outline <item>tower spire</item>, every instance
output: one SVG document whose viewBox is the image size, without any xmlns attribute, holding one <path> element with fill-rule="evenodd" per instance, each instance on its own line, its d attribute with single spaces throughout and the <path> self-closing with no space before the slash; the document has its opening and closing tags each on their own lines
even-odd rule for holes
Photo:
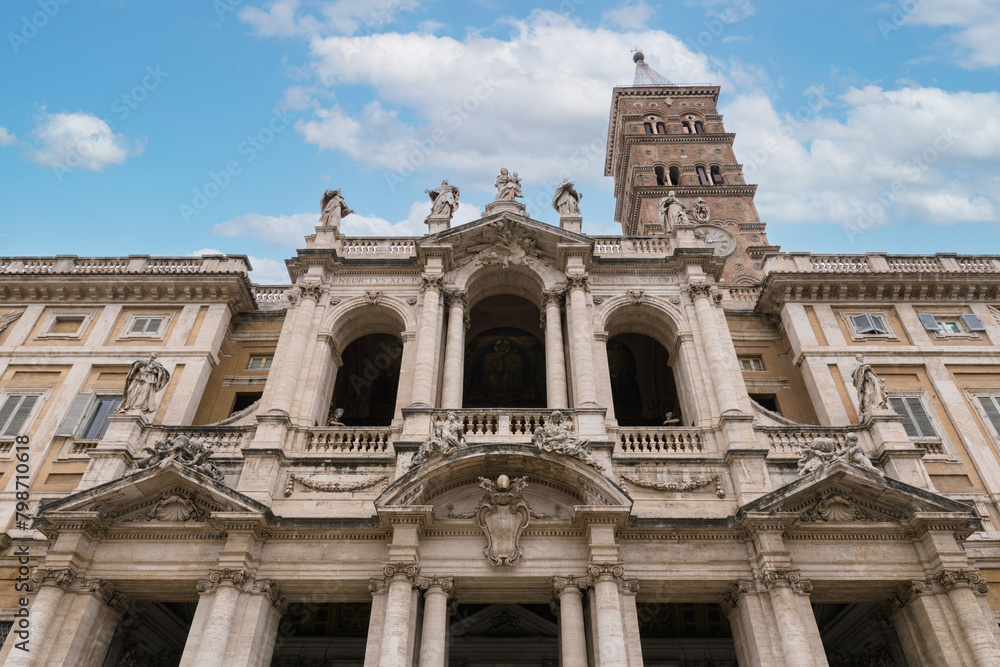
<svg viewBox="0 0 1000 667">
<path fill-rule="evenodd" d="M 675 85 L 671 81 L 654 70 L 644 61 L 644 53 L 640 50 L 634 50 L 633 60 L 636 64 L 633 86 L 652 86 Z"/>
</svg>

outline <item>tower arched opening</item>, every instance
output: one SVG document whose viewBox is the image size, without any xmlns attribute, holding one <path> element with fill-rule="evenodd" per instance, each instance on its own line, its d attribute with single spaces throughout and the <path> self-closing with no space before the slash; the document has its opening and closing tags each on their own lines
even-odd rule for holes
<svg viewBox="0 0 1000 667">
<path fill-rule="evenodd" d="M 683 425 L 680 403 L 668 352 L 663 345 L 651 337 L 637 333 L 624 333 L 610 338 L 607 343 L 608 363 L 615 417 L 621 426 L 661 426 L 666 421 L 678 420 L 668 425 Z M 666 418 L 667 412 L 672 413 L 670 418 Z"/>
</svg>

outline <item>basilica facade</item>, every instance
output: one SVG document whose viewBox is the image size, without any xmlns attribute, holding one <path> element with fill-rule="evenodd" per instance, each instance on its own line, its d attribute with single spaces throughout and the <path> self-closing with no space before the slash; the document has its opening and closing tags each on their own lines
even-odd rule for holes
<svg viewBox="0 0 1000 667">
<path fill-rule="evenodd" d="M 0 537 L 2 664 L 14 666 L 342 666 L 387 667 L 892 666 L 1000 666 L 1000 258 L 994 256 L 784 253 L 770 245 L 717 107 L 719 87 L 671 84 L 636 55 L 635 82 L 612 90 L 605 175 L 614 178 L 620 236 L 588 236 L 576 186 L 564 181 L 554 192 L 559 227 L 527 216 L 517 172 L 502 170 L 482 219 L 452 227 L 461 183 L 432 188 L 425 236 L 400 238 L 349 238 L 340 231 L 350 192 L 324 192 L 315 232 L 288 263 L 289 285 L 253 285 L 243 256 L 82 258 L 74 256 L 0 258 Z"/>
</svg>

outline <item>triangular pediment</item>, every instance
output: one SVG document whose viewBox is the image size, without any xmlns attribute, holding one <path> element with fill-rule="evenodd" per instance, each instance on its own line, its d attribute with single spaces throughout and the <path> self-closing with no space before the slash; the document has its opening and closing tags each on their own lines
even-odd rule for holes
<svg viewBox="0 0 1000 667">
<path fill-rule="evenodd" d="M 266 506 L 176 461 L 170 461 L 161 466 L 143 470 L 43 505 L 38 514 L 38 524 L 44 533 L 46 525 L 55 526 L 63 518 L 88 516 L 107 526 L 125 523 L 154 522 L 177 523 L 206 521 L 215 513 L 254 515 L 270 523 L 274 517 Z"/>
<path fill-rule="evenodd" d="M 558 637 L 558 627 L 555 622 L 543 618 L 529 610 L 518 605 L 504 604 L 494 604 L 479 610 L 469 616 L 458 620 L 452 624 L 451 635 L 457 637 Z"/>
<path fill-rule="evenodd" d="M 736 514 L 738 520 L 754 515 L 797 515 L 799 521 L 833 523 L 856 522 L 905 522 L 917 514 L 949 515 L 957 521 L 978 521 L 975 512 L 968 506 L 935 493 L 886 477 L 881 477 L 843 462 L 833 462 L 741 507 Z"/>
</svg>

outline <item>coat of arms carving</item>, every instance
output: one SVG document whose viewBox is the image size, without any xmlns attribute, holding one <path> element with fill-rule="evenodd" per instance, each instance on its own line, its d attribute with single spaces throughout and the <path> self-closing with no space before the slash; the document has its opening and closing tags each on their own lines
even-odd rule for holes
<svg viewBox="0 0 1000 667">
<path fill-rule="evenodd" d="M 513 566 L 517 564 L 524 552 L 519 542 L 520 538 L 530 519 L 530 510 L 521 492 L 527 485 L 526 477 L 522 477 L 511 480 L 505 475 L 500 475 L 495 481 L 480 477 L 480 486 L 488 492 L 481 499 L 476 515 L 477 521 L 486 534 L 488 543 L 483 552 L 493 566 Z"/>
</svg>

